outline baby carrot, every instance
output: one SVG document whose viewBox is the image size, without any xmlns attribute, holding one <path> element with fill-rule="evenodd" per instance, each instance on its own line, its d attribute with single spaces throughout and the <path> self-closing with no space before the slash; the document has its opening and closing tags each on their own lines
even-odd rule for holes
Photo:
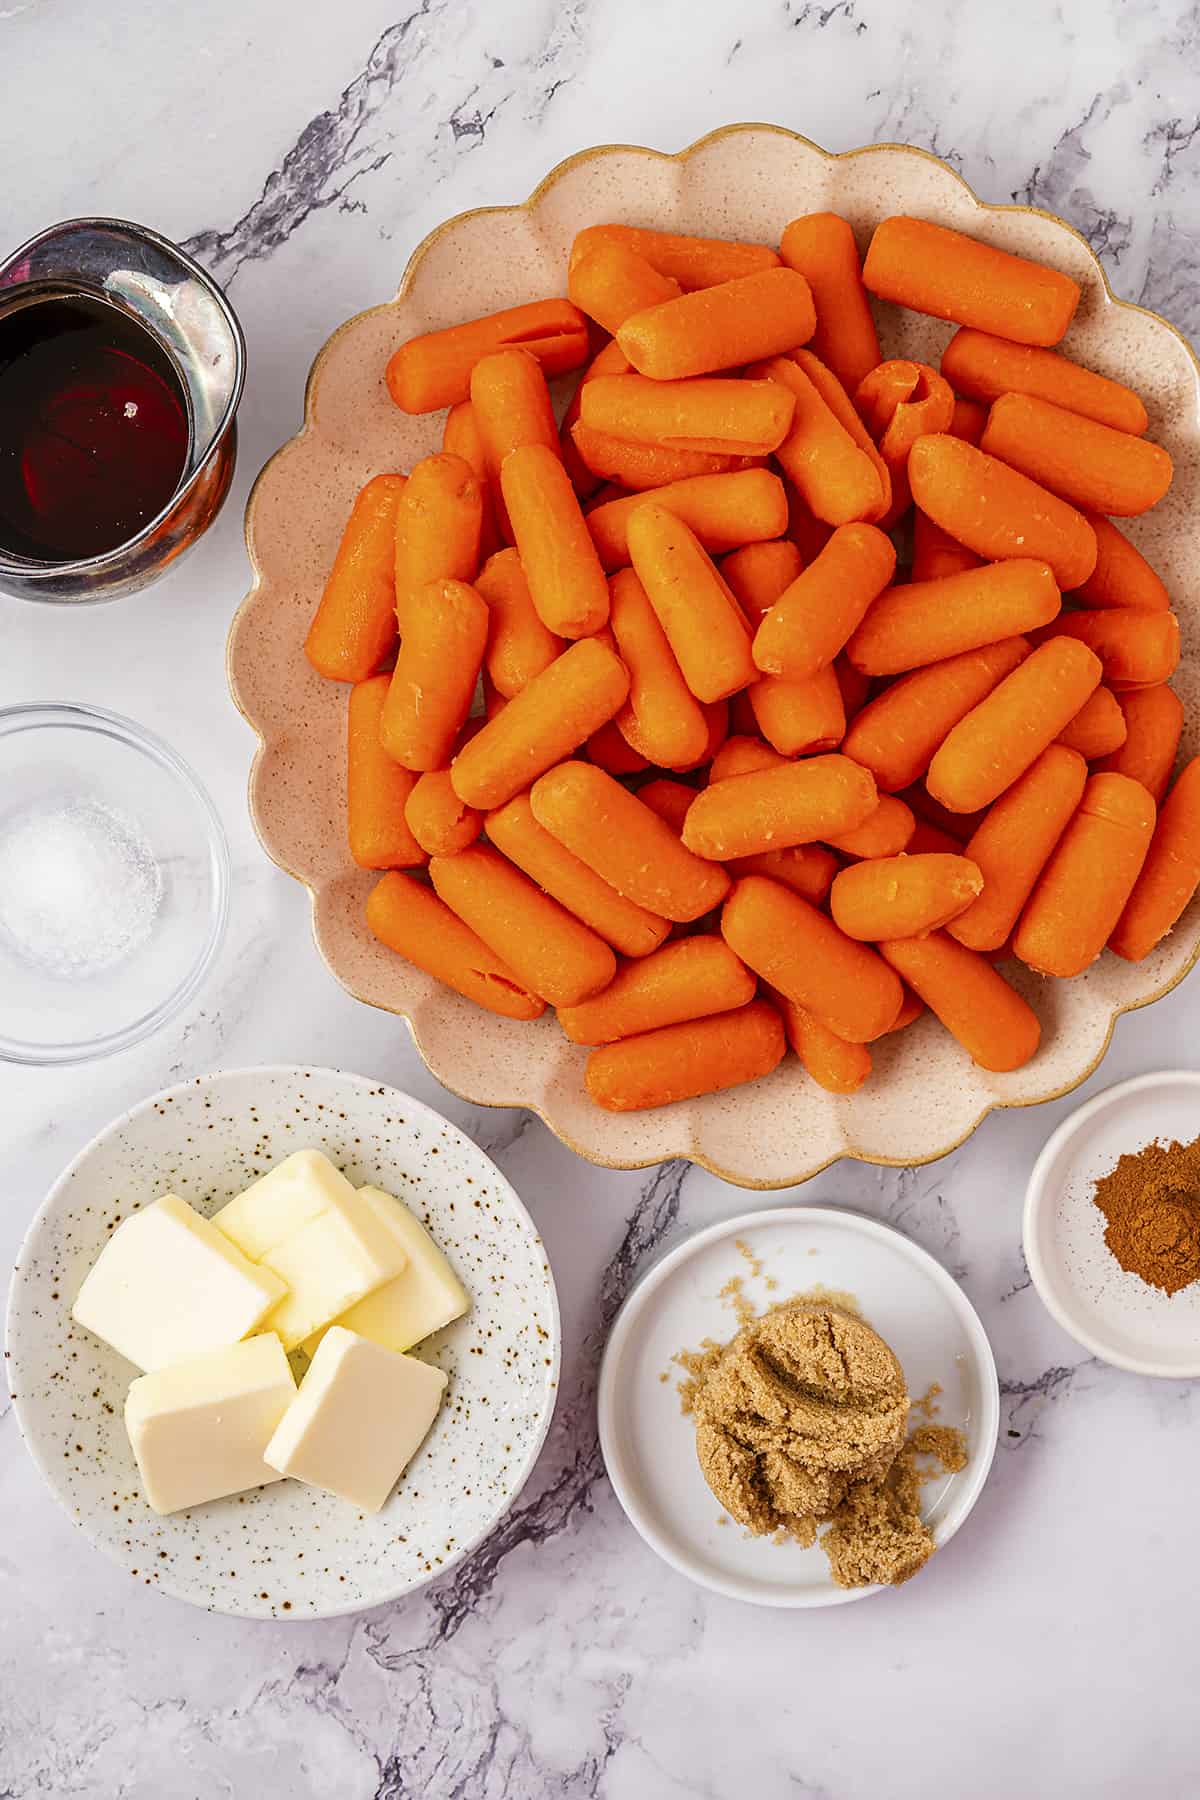
<svg viewBox="0 0 1200 1800">
<path fill-rule="evenodd" d="M 1031 395 L 1124 432 L 1140 435 L 1147 429 L 1148 417 L 1140 397 L 1128 387 L 1086 368 L 1054 350 L 1019 344 L 969 326 L 958 330 L 942 353 L 941 372 L 958 394 L 989 403 L 1008 393 Z"/>
<path fill-rule="evenodd" d="M 840 929 L 850 937 L 876 943 L 893 938 L 917 938 L 942 927 L 967 909 L 983 890 L 984 878 L 978 866 L 965 855 L 899 855 L 857 862 L 839 872 L 830 891 L 831 914 Z"/>
<path fill-rule="evenodd" d="M 676 280 L 685 292 L 714 285 L 779 264 L 779 255 L 766 245 L 674 234 L 614 223 L 587 227 L 575 235 L 570 258 L 571 268 L 601 243 L 620 243 L 644 257 L 659 273 Z"/>
<path fill-rule="evenodd" d="M 1121 916 L 1147 856 L 1155 825 L 1155 805 L 1141 785 L 1120 774 L 1102 773 L 1089 777 L 1078 809 L 1066 827 L 1035 886 L 1021 918 L 1014 941 L 1015 955 L 1041 974 L 1068 977 L 1082 973 L 1098 957 Z"/>
<path fill-rule="evenodd" d="M 945 531 L 917 506 L 913 515 L 911 581 L 919 582 L 959 573 L 978 567 L 983 559 Z"/>
<path fill-rule="evenodd" d="M 801 552 L 788 537 L 776 537 L 770 541 L 750 543 L 722 558 L 720 570 L 748 620 L 755 625 L 801 572 L 804 566 Z"/>
<path fill-rule="evenodd" d="M 813 676 L 833 661 L 861 623 L 871 605 L 892 578 L 896 563 L 895 549 L 885 534 L 868 523 L 852 523 L 836 529 L 823 550 L 780 596 L 759 624 L 752 647 L 755 664 L 764 672 L 797 680 Z"/>
<path fill-rule="evenodd" d="M 834 373 L 850 392 L 880 360 L 880 349 L 870 306 L 861 278 L 861 263 L 849 222 L 832 212 L 818 212 L 799 217 L 786 225 L 779 250 L 785 264 L 804 275 L 811 289 L 816 312 L 816 325 L 810 341 L 813 351 Z"/>
<path fill-rule="evenodd" d="M 630 556 L 688 686 L 695 698 L 709 703 L 724 698 L 752 682 L 758 675 L 751 652 L 751 640 L 744 616 L 723 578 L 688 526 L 662 507 L 646 502 L 631 514 L 628 526 Z"/>
<path fill-rule="evenodd" d="M 578 1044 L 595 1045 L 738 1008 L 754 998 L 757 982 L 718 934 L 700 934 L 668 943 L 642 959 L 622 965 L 607 988 L 590 1000 L 558 1010 L 558 1020 L 567 1038 Z"/>
<path fill-rule="evenodd" d="M 599 769 L 577 761 L 567 761 L 542 776 L 531 788 L 530 799 L 535 820 L 625 897 L 661 917 L 684 923 L 699 917 L 723 899 L 730 883 L 725 871 L 691 852 L 667 823 L 619 783 Z"/>
<path fill-rule="evenodd" d="M 449 856 L 465 849 L 478 838 L 483 825 L 482 815 L 462 802 L 454 791 L 449 768 L 422 772 L 409 793 L 405 807 L 405 820 L 414 840 L 428 855 Z"/>
<path fill-rule="evenodd" d="M 709 774 L 709 784 L 759 770 L 785 766 L 790 759 L 764 742 L 761 738 L 753 735 L 738 735 L 729 738 L 713 760 Z"/>
<path fill-rule="evenodd" d="M 604 576 L 576 496 L 558 454 L 542 444 L 529 444 L 510 451 L 501 469 L 501 488 L 534 607 L 548 631 L 572 639 L 587 637 L 601 627 L 608 618 L 608 591 Z"/>
<path fill-rule="evenodd" d="M 1105 682 L 1116 690 L 1166 683 L 1178 665 L 1180 656 L 1180 627 L 1175 613 L 1122 608 L 1111 609 L 1064 613 L 1052 623 L 1042 636 L 1070 636 L 1089 646 L 1102 662 Z"/>
<path fill-rule="evenodd" d="M 573 485 L 582 500 L 594 494 L 602 483 L 602 477 L 592 471 L 581 455 L 573 434 L 579 419 L 583 385 L 594 376 L 602 374 L 621 374 L 629 371 L 629 364 L 614 340 L 610 340 L 583 370 L 562 418 L 559 430 L 560 451 Z"/>
<path fill-rule="evenodd" d="M 584 1079 L 590 1097 L 608 1111 L 629 1111 L 656 1107 L 737 1086 L 770 1073 L 784 1056 L 786 1045 L 782 1023 L 777 1012 L 761 999 L 727 1012 L 631 1036 L 593 1050 L 588 1059 Z"/>
<path fill-rule="evenodd" d="M 597 242 L 590 250 L 571 262 L 568 278 L 568 293 L 571 301 L 614 337 L 627 319 L 649 308 L 678 297 L 682 291 L 678 282 L 662 274 L 637 250 L 622 242 L 610 239 Z"/>
<path fill-rule="evenodd" d="M 657 949 L 669 932 L 669 922 L 626 899 L 565 847 L 535 820 L 528 794 L 520 794 L 486 817 L 487 834 L 495 846 L 542 889 L 626 957 L 640 958 Z"/>
<path fill-rule="evenodd" d="M 1015 637 L 947 658 L 901 678 L 868 703 L 851 722 L 843 743 L 843 752 L 870 770 L 882 792 L 898 792 L 920 778 L 951 729 L 990 693 L 1030 652 L 1026 639 Z"/>
<path fill-rule="evenodd" d="M 779 478 L 763 468 L 737 472 L 702 476 L 662 486 L 653 491 L 653 501 L 686 523 L 706 550 L 716 554 L 769 539 L 778 540 L 788 525 L 787 495 Z M 605 570 L 619 569 L 629 561 L 628 522 L 634 510 L 644 502 L 641 495 L 633 494 L 599 506 L 587 513 L 587 525 Z"/>
<path fill-rule="evenodd" d="M 906 849 L 915 831 L 916 822 L 912 809 L 895 795 L 881 795 L 876 807 L 858 827 L 827 837 L 825 841 L 835 850 L 857 859 L 877 859 L 898 856 Z"/>
<path fill-rule="evenodd" d="M 1052 743 L 991 807 L 966 844 L 966 855 L 981 869 L 984 884 L 981 896 L 947 927 L 953 937 L 976 952 L 992 952 L 1005 944 L 1045 864 L 1081 800 L 1087 776 L 1086 764 L 1076 752 Z"/>
<path fill-rule="evenodd" d="M 945 379 L 928 364 L 904 358 L 881 363 L 864 378 L 853 395 L 854 405 L 867 426 L 889 471 L 893 500 L 883 523 L 892 524 L 907 510 L 912 498 L 907 471 L 908 455 L 919 436 L 948 431 L 954 417 L 954 394 Z"/>
<path fill-rule="evenodd" d="M 584 385 L 581 398 L 581 423 L 587 428 L 668 450 L 714 454 L 763 455 L 780 447 L 791 425 L 794 405 L 790 391 L 773 381 L 702 377 L 674 382 L 658 382 L 640 374 L 595 377 Z"/>
<path fill-rule="evenodd" d="M 924 1004 L 916 994 L 905 988 L 901 1011 L 887 1036 L 905 1029 L 919 1018 L 925 1010 Z"/>
<path fill-rule="evenodd" d="M 415 466 L 397 503 L 394 534 L 396 611 L 402 636 L 410 624 L 410 594 L 442 579 L 472 583 L 478 570 L 483 510 L 483 484 L 464 458 L 440 453 L 422 458 Z"/>
<path fill-rule="evenodd" d="M 1040 1040 L 1040 1026 L 1035 1012 L 986 960 L 941 931 L 926 936 L 890 941 L 881 946 L 881 955 L 918 995 L 979 1066 L 990 1071 L 1005 1072 L 1021 1067 L 1036 1053 Z"/>
<path fill-rule="evenodd" d="M 980 448 L 1011 465 L 1071 503 L 1103 514 L 1125 516 L 1140 514 L 1154 505 L 1169 489 L 1173 470 L 1170 454 L 1158 444 L 1074 413 L 1032 395 L 1009 393 L 993 402 Z"/>
<path fill-rule="evenodd" d="M 875 809 L 879 801 L 871 774 L 845 757 L 833 753 L 718 780 L 697 795 L 684 823 L 683 842 L 700 856 L 718 861 L 808 842 L 823 841 L 861 825 Z"/>
<path fill-rule="evenodd" d="M 846 647 L 849 659 L 859 670 L 872 675 L 900 673 L 1018 635 L 1054 620 L 1060 609 L 1060 594 L 1047 563 L 1016 558 L 934 580 L 887 588 L 872 604 Z"/>
<path fill-rule="evenodd" d="M 726 864 L 727 872 L 736 880 L 748 875 L 760 875 L 777 882 L 815 904 L 819 904 L 826 898 L 839 867 L 837 857 L 824 846 L 811 843 L 761 852 L 743 857 L 729 859 Z"/>
<path fill-rule="evenodd" d="M 1146 859 L 1108 945 L 1126 961 L 1139 962 L 1172 930 L 1200 884 L 1200 759 L 1193 759 L 1184 767 L 1163 804 Z"/>
<path fill-rule="evenodd" d="M 1092 512 L 1085 514 L 1097 540 L 1097 560 L 1093 572 L 1080 586 L 1074 596 L 1079 604 L 1094 608 L 1131 608 L 1141 610 L 1168 610 L 1171 602 L 1165 585 L 1147 561 L 1123 533 L 1102 514 Z"/>
<path fill-rule="evenodd" d="M 836 1094 L 849 1094 L 858 1090 L 871 1073 L 872 1061 L 869 1048 L 865 1044 L 849 1042 L 830 1030 L 817 1016 L 801 1005 L 772 990 L 771 999 L 782 1017 L 788 1042 L 813 1080 L 826 1091 Z"/>
<path fill-rule="evenodd" d="M 791 1001 L 808 1009 L 829 1029 L 851 1042 L 868 1043 L 891 1029 L 903 1001 L 901 982 L 872 949 L 846 936 L 835 923 L 802 898 L 773 881 L 751 875 L 737 883 L 722 912 L 721 934 L 741 960 Z"/>
<path fill-rule="evenodd" d="M 640 493 L 700 476 L 731 472 L 758 466 L 763 459 L 727 454 L 718 455 L 623 439 L 609 432 L 594 430 L 580 419 L 571 429 L 572 439 L 584 465 L 600 479 L 614 482 L 624 489 Z"/>
<path fill-rule="evenodd" d="M 928 793 L 955 812 L 968 813 L 989 805 L 1015 781 L 1072 720 L 1087 698 L 1100 684 L 1100 660 L 1074 638 L 1050 639 L 1037 648 L 951 730 L 931 761 L 926 779 Z"/>
<path fill-rule="evenodd" d="M 755 721 L 764 738 L 782 755 L 789 757 L 831 750 L 841 743 L 846 727 L 845 711 L 840 687 L 832 664 L 828 664 L 814 674 L 798 680 L 777 676 L 762 676 L 748 691 Z"/>
<path fill-rule="evenodd" d="M 569 755 L 619 709 L 627 694 L 629 677 L 618 657 L 602 643 L 584 640 L 570 646 L 560 657 L 511 699 L 457 755 L 451 767 L 454 789 L 467 804 L 486 811 L 501 806 L 556 763 Z"/>
<path fill-rule="evenodd" d="M 1056 741 L 1076 751 L 1090 762 L 1115 752 L 1125 741 L 1127 729 L 1120 703 L 1110 689 L 1101 685 L 1096 687 L 1080 709 L 1058 734 Z"/>
<path fill-rule="evenodd" d="M 358 682 L 369 678 L 395 645 L 395 524 L 398 501 L 407 481 L 403 474 L 374 476 L 358 494 L 305 642 L 304 651 L 313 668 L 328 679 Z"/>
<path fill-rule="evenodd" d="M 639 578 L 632 568 L 623 568 L 610 578 L 610 617 L 617 650 L 630 675 L 629 697 L 615 719 L 615 726 L 640 755 L 664 768 L 686 768 L 703 755 L 708 739 L 708 726 L 701 706 L 688 687 L 663 628 Z"/>
<path fill-rule="evenodd" d="M 816 322 L 812 293 L 805 276 L 788 267 L 773 267 L 655 304 L 629 318 L 614 332 L 621 349 L 636 370 L 657 380 L 674 380 L 731 369 L 795 349 L 811 337 Z"/>
<path fill-rule="evenodd" d="M 494 848 L 476 845 L 450 857 L 433 857 L 429 867 L 431 881 L 439 897 L 498 955 L 515 971 L 523 986 L 553 1005 L 572 1005 L 603 989 L 616 972 L 614 951 L 600 937 L 540 889 Z"/>
<path fill-rule="evenodd" d="M 885 220 L 875 229 L 864 265 L 863 280 L 868 291 L 916 311 L 988 331 L 1021 344 L 1048 346 L 1060 342 L 1074 314 L 1082 292 L 1077 283 L 1054 269 L 995 248 L 958 231 L 899 214 Z"/>
<path fill-rule="evenodd" d="M 394 403 L 408 413 L 434 412 L 468 398 L 471 371 L 484 354 L 511 347 L 523 348 L 535 356 L 548 377 L 579 367 L 588 357 L 587 321 L 574 305 L 563 299 L 547 299 L 507 309 L 471 322 L 419 335 L 407 341 L 393 354 L 386 368 L 386 382 Z"/>
<path fill-rule="evenodd" d="M 1123 692 L 1116 696 L 1125 720 L 1126 736 L 1121 747 L 1098 764 L 1099 769 L 1124 774 L 1141 783 L 1159 805 L 1166 790 L 1177 754 L 1183 719 L 1183 709 L 1178 697 L 1169 687 L 1160 684 Z"/>
<path fill-rule="evenodd" d="M 677 835 L 681 834 L 684 819 L 696 795 L 696 789 L 680 781 L 664 778 L 655 778 L 637 788 L 637 798 L 671 826 Z"/>
<path fill-rule="evenodd" d="M 587 739 L 584 748 L 588 760 L 615 777 L 641 773 L 650 767 L 649 761 L 621 731 L 615 718 L 608 721 Z"/>
<path fill-rule="evenodd" d="M 909 458 L 908 475 L 916 505 L 946 531 L 986 559 L 1034 558 L 1049 563 L 1061 590 L 1074 589 L 1092 573 L 1096 559 L 1096 540 L 1091 526 L 1080 512 L 1004 462 L 946 433 L 920 438 Z"/>
<path fill-rule="evenodd" d="M 705 747 L 694 763 L 686 765 L 676 772 L 687 773 L 710 764 L 728 736 L 730 709 L 730 701 L 723 699 L 709 703 L 702 703 L 702 711 L 705 717 L 708 735 Z"/>
<path fill-rule="evenodd" d="M 526 350 L 508 349 L 485 356 L 476 364 L 471 376 L 471 400 L 485 456 L 488 479 L 498 485 L 502 465 L 509 452 L 524 445 L 541 444 L 560 459 L 558 431 L 546 378 L 537 359 Z"/>
<path fill-rule="evenodd" d="M 444 453 L 459 457 L 471 467 L 481 485 L 482 510 L 479 555 L 480 566 L 501 547 L 496 514 L 498 489 L 488 476 L 487 460 L 477 418 L 470 400 L 457 403 L 448 409 L 443 429 L 442 448 Z"/>
<path fill-rule="evenodd" d="M 753 366 L 753 372 L 783 387 L 795 400 L 790 432 L 776 448 L 777 460 L 813 515 L 833 526 L 882 517 L 890 504 L 890 483 L 877 452 L 857 439 L 849 418 L 843 416 L 814 379 L 810 363 L 803 365 L 789 358 L 776 358 Z M 863 437 L 867 436 L 851 405 L 848 410 Z"/>
<path fill-rule="evenodd" d="M 347 753 L 347 811 L 349 847 L 352 858 L 360 867 L 383 869 L 422 866 L 427 859 L 424 847 L 406 823 L 406 805 L 418 777 L 389 756 L 380 740 L 380 724 L 391 676 L 382 673 L 355 684 L 349 695 Z"/>
<path fill-rule="evenodd" d="M 448 764 L 456 738 L 468 714 L 484 655 L 488 624 L 487 606 L 473 588 L 458 580 L 433 581 L 409 594 L 409 615 L 382 714 L 381 737 L 385 751 L 406 767 L 417 771 L 441 769 Z"/>
<path fill-rule="evenodd" d="M 409 876 L 394 871 L 384 875 L 367 898 L 366 921 L 375 938 L 409 962 L 491 1012 L 514 1019 L 533 1020 L 545 1011 L 544 1002 L 524 987 L 512 970 L 426 886 Z"/>
<path fill-rule="evenodd" d="M 545 626 L 535 609 L 518 552 L 508 547 L 489 558 L 480 571 L 475 586 L 489 609 L 489 632 L 484 666 L 497 691 L 507 699 L 520 692 L 535 676 L 545 671 L 565 647 L 564 641 Z"/>
<path fill-rule="evenodd" d="M 951 434 L 973 445 L 978 445 L 986 425 L 988 409 L 975 401 L 956 395 L 952 420 L 948 428 Z"/>
</svg>

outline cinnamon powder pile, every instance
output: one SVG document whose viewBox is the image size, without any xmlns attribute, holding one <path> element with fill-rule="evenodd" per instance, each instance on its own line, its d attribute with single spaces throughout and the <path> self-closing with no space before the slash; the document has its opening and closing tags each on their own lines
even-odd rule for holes
<svg viewBox="0 0 1200 1800">
<path fill-rule="evenodd" d="M 1200 1278 L 1200 1137 L 1187 1144 L 1153 1142 L 1137 1153 L 1124 1154 L 1110 1173 L 1095 1182 L 1093 1197 L 1106 1222 L 1105 1243 L 1123 1269 L 1171 1296 Z"/>
</svg>

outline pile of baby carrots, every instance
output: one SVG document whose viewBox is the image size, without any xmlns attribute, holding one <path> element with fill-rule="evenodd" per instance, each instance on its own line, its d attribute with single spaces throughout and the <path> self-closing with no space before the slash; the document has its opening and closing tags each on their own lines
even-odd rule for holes
<svg viewBox="0 0 1200 1800">
<path fill-rule="evenodd" d="M 366 903 L 369 928 L 389 948 L 495 1014 L 530 1021 L 552 1006 L 568 1039 L 589 1047 L 587 1091 L 609 1110 L 655 1107 L 764 1076 L 792 1049 L 823 1088 L 848 1094 L 870 1075 L 870 1044 L 930 1010 L 985 1070 L 1014 1070 L 1036 1053 L 1040 1023 L 996 965 L 1013 956 L 1047 977 L 1077 976 L 1106 948 L 1137 962 L 1173 927 L 1200 881 L 1200 758 L 1174 779 L 1182 710 L 1168 683 L 1179 659 L 1179 627 L 1162 581 L 1112 519 L 1142 514 L 1166 493 L 1173 469 L 1135 392 L 1057 352 L 1081 295 L 1066 275 L 917 218 L 886 218 L 861 260 L 848 222 L 823 212 L 793 220 L 776 249 L 602 223 L 576 236 L 563 299 L 546 299 L 403 342 L 385 370 L 391 398 L 407 413 L 446 411 L 442 452 L 370 481 L 358 496 L 304 647 L 321 675 L 349 684 L 348 837 L 355 862 L 385 872 Z M 940 365 L 882 359 L 869 295 L 955 323 Z M 547 380 L 581 370 L 559 426 Z"/>
</svg>

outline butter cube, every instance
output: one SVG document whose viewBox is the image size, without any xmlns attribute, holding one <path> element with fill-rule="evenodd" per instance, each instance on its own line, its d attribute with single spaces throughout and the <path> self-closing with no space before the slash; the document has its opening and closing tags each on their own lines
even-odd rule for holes
<svg viewBox="0 0 1200 1800">
<path fill-rule="evenodd" d="M 358 1194 L 406 1254 L 407 1264 L 399 1275 L 348 1310 L 336 1322 L 393 1351 L 405 1351 L 466 1312 L 471 1304 L 467 1293 L 446 1258 L 422 1224 L 402 1202 L 376 1187 L 363 1187 Z M 319 1332 L 305 1341 L 304 1350 L 313 1356 L 320 1338 Z"/>
<path fill-rule="evenodd" d="M 155 1511 L 164 1515 L 279 1480 L 279 1472 L 264 1461 L 264 1450 L 296 1394 L 296 1384 L 277 1335 L 265 1334 L 137 1378 L 129 1387 L 124 1418 L 148 1502 Z"/>
<path fill-rule="evenodd" d="M 336 1203 L 348 1199 L 355 1191 L 351 1183 L 320 1150 L 306 1149 L 290 1155 L 219 1210 L 212 1221 L 253 1262 L 264 1258 L 289 1236 Z"/>
<path fill-rule="evenodd" d="M 286 1293 L 283 1278 L 251 1262 L 219 1231 L 175 1194 L 169 1194 L 134 1213 L 117 1228 L 82 1285 L 73 1308 L 73 1318 L 142 1370 L 154 1370 L 237 1342 L 256 1328 Z"/>
<path fill-rule="evenodd" d="M 264 1451 L 265 1460 L 280 1473 L 334 1493 L 368 1512 L 378 1512 L 427 1434 L 438 1411 L 448 1378 L 441 1370 L 372 1342 L 336 1324 L 324 1334 L 300 1388 Z"/>
<path fill-rule="evenodd" d="M 347 1197 L 336 1199 L 267 1253 L 257 1266 L 276 1275 L 288 1290 L 266 1319 L 266 1329 L 277 1332 L 286 1350 L 291 1350 L 404 1269 L 406 1257 L 404 1249 L 352 1187 Z"/>
</svg>

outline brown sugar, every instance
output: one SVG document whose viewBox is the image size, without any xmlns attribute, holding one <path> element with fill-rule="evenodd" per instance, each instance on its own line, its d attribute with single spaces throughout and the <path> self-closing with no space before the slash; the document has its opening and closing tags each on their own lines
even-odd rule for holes
<svg viewBox="0 0 1200 1800">
<path fill-rule="evenodd" d="M 1093 1199 L 1106 1220 L 1105 1243 L 1123 1269 L 1171 1295 L 1200 1278 L 1200 1142 L 1199 1138 L 1188 1144 L 1153 1142 L 1137 1153 L 1124 1154 L 1111 1172 L 1094 1183 Z"/>
</svg>

